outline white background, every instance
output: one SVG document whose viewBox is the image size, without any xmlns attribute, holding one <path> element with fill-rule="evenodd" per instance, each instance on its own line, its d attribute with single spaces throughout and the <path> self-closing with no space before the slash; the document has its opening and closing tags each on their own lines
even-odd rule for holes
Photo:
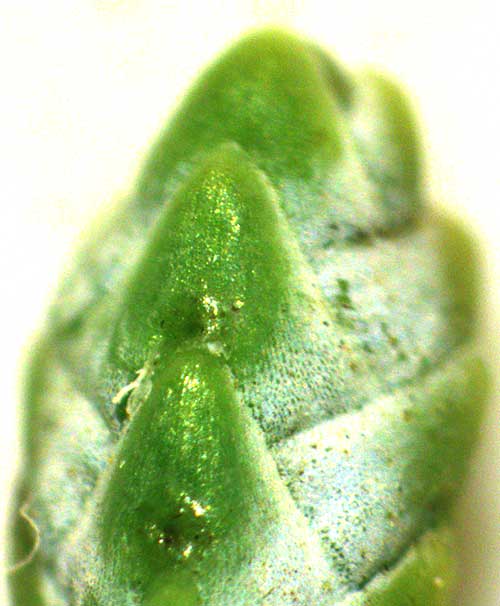
<svg viewBox="0 0 500 606">
<path fill-rule="evenodd" d="M 0 412 L 0 516 L 3 521 L 13 466 L 17 460 L 15 411 L 20 356 L 29 336 L 39 324 L 61 268 L 62 261 L 80 231 L 97 209 L 125 191 L 150 140 L 199 70 L 231 40 L 250 27 L 269 22 L 287 25 L 316 39 L 350 65 L 372 63 L 397 76 L 412 93 L 425 129 L 429 192 L 433 198 L 465 215 L 480 236 L 487 265 L 489 300 L 485 317 L 489 357 L 494 375 L 499 363 L 497 339 L 500 295 L 500 83 L 500 17 L 494 1 L 424 0 L 333 1 L 223 0 L 218 2 L 141 0 L 4 0 L 0 5 L 0 191 L 1 199 L 0 376 L 3 396 Z M 500 606 L 500 407 L 498 399 L 490 408 L 460 515 L 466 558 L 463 568 L 463 606 Z"/>
</svg>

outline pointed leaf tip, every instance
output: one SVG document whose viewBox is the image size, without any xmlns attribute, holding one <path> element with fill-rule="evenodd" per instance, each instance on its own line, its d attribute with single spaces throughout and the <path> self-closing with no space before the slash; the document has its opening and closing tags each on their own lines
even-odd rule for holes
<svg viewBox="0 0 500 606">
<path fill-rule="evenodd" d="M 243 365 L 252 361 L 270 335 L 286 293 L 292 263 L 284 231 L 287 227 L 283 223 L 271 188 L 241 150 L 234 143 L 221 146 L 210 155 L 172 200 L 167 202 L 149 243 L 129 282 L 112 347 L 112 356 L 116 356 L 130 369 L 141 368 L 150 350 L 160 340 L 166 349 L 174 349 L 186 341 L 200 342 L 231 359 L 239 359 Z"/>
</svg>

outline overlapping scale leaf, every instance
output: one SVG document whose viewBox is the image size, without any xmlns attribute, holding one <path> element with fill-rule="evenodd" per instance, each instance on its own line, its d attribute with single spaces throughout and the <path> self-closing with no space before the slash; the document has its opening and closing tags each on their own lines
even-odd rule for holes
<svg viewBox="0 0 500 606">
<path fill-rule="evenodd" d="M 404 96 L 391 82 L 373 73 L 350 74 L 314 45 L 277 31 L 252 34 L 231 49 L 201 77 L 155 145 L 131 197 L 113 210 L 81 250 L 53 306 L 49 328 L 34 358 L 26 418 L 26 471 L 20 492 L 16 560 L 22 562 L 11 578 L 16 606 L 159 606 L 294 605 L 390 606 L 407 602 L 420 606 L 448 605 L 452 543 L 447 529 L 449 509 L 460 488 L 488 382 L 472 348 L 478 301 L 476 251 L 460 226 L 421 210 L 419 145 L 415 125 Z"/>
<path fill-rule="evenodd" d="M 75 603 L 82 606 L 134 603 L 153 605 L 189 606 L 209 603 L 214 606 L 256 604 L 268 594 L 268 604 L 293 606 L 292 594 L 306 596 L 313 601 L 322 597 L 324 583 L 328 581 L 333 590 L 335 580 L 325 561 L 318 540 L 283 485 L 260 432 L 234 390 L 231 374 L 222 359 L 203 349 L 189 347 L 163 357 L 155 372 L 151 392 L 133 418 L 100 485 L 88 527 L 69 546 Z M 81 543 L 89 548 L 82 552 Z"/>
<path fill-rule="evenodd" d="M 232 48 L 204 74 L 179 108 L 172 121 L 155 145 L 141 174 L 135 193 L 119 207 L 109 209 L 108 218 L 90 230 L 72 271 L 64 282 L 52 313 L 54 326 L 69 349 L 83 340 L 92 314 L 122 282 L 124 275 L 137 260 L 149 230 L 177 190 L 207 154 L 228 141 L 238 144 L 265 174 L 277 189 L 279 202 L 308 257 L 319 246 L 381 229 L 385 231 L 414 216 L 417 197 L 412 183 L 399 182 L 399 207 L 388 211 L 381 187 L 373 182 L 367 171 L 366 153 L 359 150 L 352 131 L 365 131 L 357 114 L 368 116 L 375 110 L 384 113 L 385 132 L 395 131 L 405 112 L 403 98 L 399 95 L 397 111 L 383 110 L 376 105 L 383 102 L 359 93 L 352 108 L 346 107 L 344 89 L 357 86 L 356 81 L 324 53 L 308 43 L 282 32 L 266 31 L 250 35 Z M 416 156 L 418 147 L 415 129 L 409 125 L 404 139 L 386 137 L 382 153 L 379 139 L 371 156 L 391 155 L 390 171 L 399 174 L 407 156 Z M 372 143 L 368 139 L 363 148 L 369 148 Z"/>
<path fill-rule="evenodd" d="M 340 573 L 351 588 L 363 585 L 380 570 L 393 564 L 416 538 L 448 514 L 450 505 L 460 490 L 468 457 L 477 434 L 481 413 L 475 403 L 483 401 L 486 382 L 484 367 L 468 352 L 410 387 L 377 399 L 359 411 L 324 422 L 275 446 L 273 452 L 282 475 L 294 499 L 319 535 L 334 569 Z"/>
</svg>

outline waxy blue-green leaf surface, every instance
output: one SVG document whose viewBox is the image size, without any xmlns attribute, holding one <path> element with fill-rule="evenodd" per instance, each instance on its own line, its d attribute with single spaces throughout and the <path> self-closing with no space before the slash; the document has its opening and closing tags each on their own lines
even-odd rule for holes
<svg viewBox="0 0 500 606">
<path fill-rule="evenodd" d="M 280 31 L 253 33 L 232 47 L 200 77 L 154 145 L 130 196 L 93 227 L 62 283 L 29 364 L 24 415 L 25 461 L 13 518 L 11 593 L 13 606 L 450 606 L 454 579 L 453 503 L 461 490 L 487 392 L 487 379 L 477 345 L 478 272 L 475 248 L 464 228 L 427 207 L 423 194 L 419 139 L 409 103 L 395 84 L 375 72 L 349 73 L 314 44 Z"/>
</svg>

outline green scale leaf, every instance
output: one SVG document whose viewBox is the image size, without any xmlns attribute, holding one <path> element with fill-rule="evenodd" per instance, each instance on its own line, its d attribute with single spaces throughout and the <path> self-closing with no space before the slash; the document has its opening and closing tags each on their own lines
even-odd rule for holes
<svg viewBox="0 0 500 606">
<path fill-rule="evenodd" d="M 488 378 L 478 352 L 476 317 L 479 297 L 477 253 L 466 229 L 426 208 L 421 191 L 418 132 L 407 101 L 395 84 L 376 73 L 350 74 L 314 45 L 281 31 L 254 32 L 231 48 L 200 78 L 154 146 L 132 193 L 93 229 L 63 281 L 30 363 L 24 414 L 25 465 L 19 486 L 12 529 L 12 606 L 397 606 L 449 606 L 454 580 L 453 504 L 460 493 L 488 391 Z"/>
</svg>

